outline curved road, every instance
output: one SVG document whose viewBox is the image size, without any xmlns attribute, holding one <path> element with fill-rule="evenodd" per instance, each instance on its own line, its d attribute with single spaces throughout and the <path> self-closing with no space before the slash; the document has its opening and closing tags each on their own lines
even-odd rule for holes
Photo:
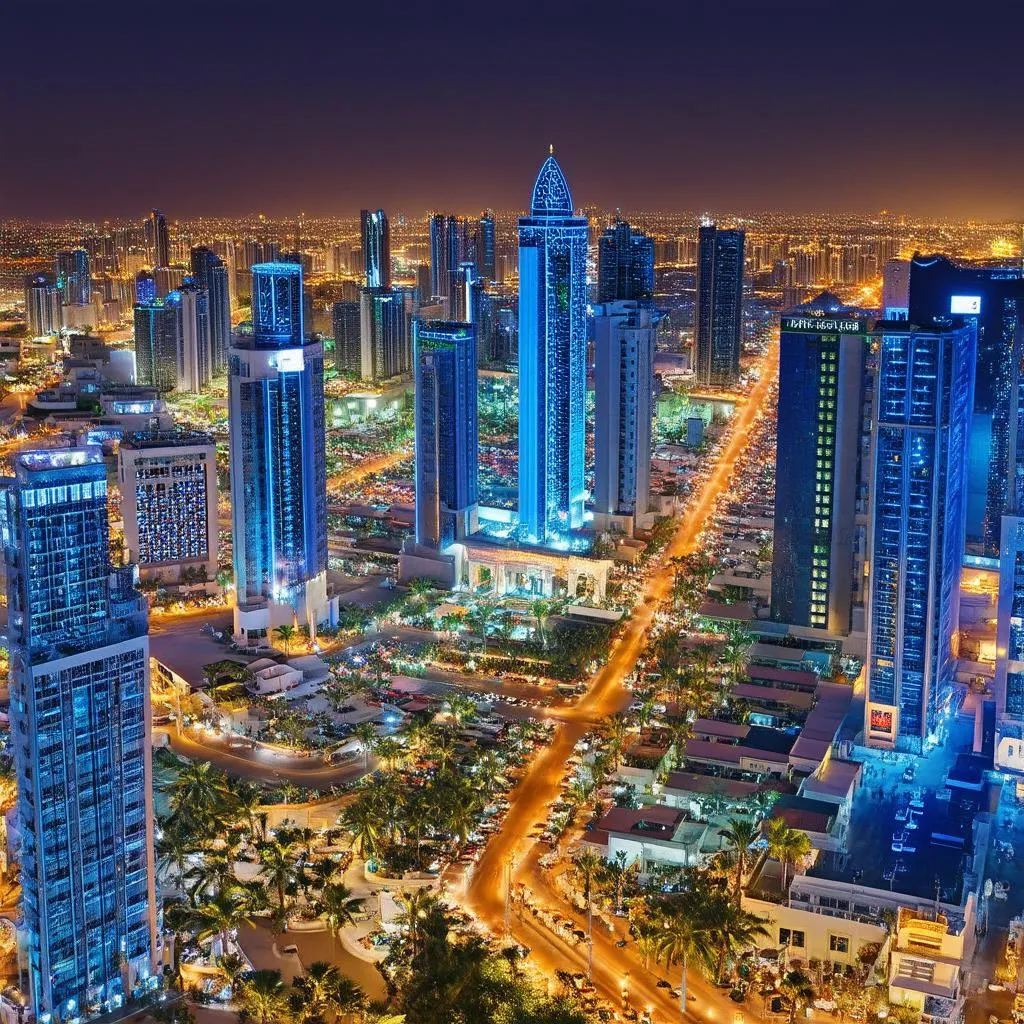
<svg viewBox="0 0 1024 1024">
<path fill-rule="evenodd" d="M 736 461 L 744 449 L 749 431 L 763 408 L 778 371 L 778 340 L 774 339 L 762 360 L 764 371 L 733 423 L 731 434 L 715 468 L 703 486 L 696 501 L 686 510 L 672 539 L 646 582 L 643 601 L 627 624 L 607 663 L 596 673 L 586 694 L 575 707 L 557 715 L 563 722 L 550 743 L 533 762 L 513 794 L 503 829 L 489 844 L 468 885 L 467 902 L 477 916 L 497 934 L 504 930 L 507 869 L 512 864 L 514 881 L 524 881 L 541 900 L 579 921 L 582 915 L 573 912 L 548 885 L 536 865 L 540 846 L 528 836 L 535 822 L 546 819 L 548 808 L 559 796 L 559 786 L 567 774 L 566 765 L 577 741 L 597 723 L 629 706 L 631 695 L 621 684 L 641 656 L 656 612 L 669 595 L 675 573 L 670 560 L 696 550 L 699 535 L 708 523 L 718 498 L 729 486 Z M 680 1007 L 666 989 L 656 987 L 656 976 L 637 961 L 629 945 L 619 950 L 613 939 L 594 928 L 594 982 L 600 993 L 618 1006 L 624 973 L 630 971 L 629 986 L 634 1007 L 652 1006 L 663 1019 L 680 1016 Z M 557 968 L 586 969 L 586 946 L 566 943 L 528 914 L 511 917 L 511 935 L 533 950 L 533 960 L 551 972 Z M 690 992 L 699 998 L 688 1014 L 693 1020 L 730 1020 L 736 1006 L 691 971 Z"/>
</svg>

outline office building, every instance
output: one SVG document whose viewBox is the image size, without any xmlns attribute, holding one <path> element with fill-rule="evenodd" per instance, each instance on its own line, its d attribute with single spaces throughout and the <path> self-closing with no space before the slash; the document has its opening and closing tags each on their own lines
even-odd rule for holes
<svg viewBox="0 0 1024 1024">
<path fill-rule="evenodd" d="M 91 302 L 91 283 L 89 253 L 83 248 L 77 249 L 57 252 L 55 257 L 57 286 L 60 291 L 62 304 L 76 306 L 88 306 Z"/>
<path fill-rule="evenodd" d="M 854 596 L 857 588 L 856 560 L 863 564 L 863 549 L 857 546 L 856 514 L 861 468 L 861 445 L 869 323 L 863 310 L 843 305 L 835 295 L 825 293 L 784 313 L 781 320 L 776 468 L 776 492 L 770 615 L 774 621 L 847 635 L 852 629 Z"/>
<path fill-rule="evenodd" d="M 229 360 L 229 415 L 234 575 L 236 589 L 235 634 L 248 641 L 263 641 L 275 627 L 297 622 L 311 629 L 337 615 L 336 600 L 329 599 L 327 587 L 327 527 L 323 348 L 321 342 L 304 336 L 302 270 L 297 264 L 271 263 L 252 266 L 252 335 L 234 337 Z"/>
<path fill-rule="evenodd" d="M 152 274 L 146 270 L 140 270 L 135 277 L 135 290 L 133 303 L 144 304 L 150 303 L 157 298 L 156 281 Z"/>
<path fill-rule="evenodd" d="M 978 343 L 971 442 L 967 539 L 971 552 L 995 559 L 999 552 L 1001 517 L 1011 506 L 1024 508 L 1024 448 L 1018 445 L 1018 383 L 1022 349 L 1021 325 L 1024 308 L 1024 282 L 1020 266 L 984 266 L 953 262 L 945 257 L 915 255 L 910 264 L 909 289 L 909 320 L 924 326 L 953 315 L 972 319 L 977 325 Z"/>
<path fill-rule="evenodd" d="M 872 417 L 873 459 L 868 530 L 869 550 L 868 650 L 865 736 L 868 744 L 920 752 L 942 738 L 947 713 L 951 708 L 956 659 L 952 645 L 958 626 L 960 570 L 964 547 L 967 461 L 977 334 L 975 321 L 948 321 L 925 328 L 894 320 L 874 325 L 873 340 L 877 345 L 877 383 Z"/>
<path fill-rule="evenodd" d="M 606 229 L 599 240 L 597 298 L 598 303 L 607 303 L 622 300 L 650 299 L 654 292 L 654 240 L 632 230 L 628 222 L 617 220 L 614 225 Z"/>
<path fill-rule="evenodd" d="M 583 525 L 584 487 L 586 359 L 586 270 L 588 239 L 588 220 L 574 215 L 571 193 L 561 168 L 552 154 L 545 160 L 535 182 L 529 215 L 519 220 L 519 499 L 519 520 L 524 540 L 535 543 L 558 542 Z"/>
<path fill-rule="evenodd" d="M 193 431 L 151 431 L 126 434 L 121 441 L 118 456 L 118 470 L 125 543 L 130 561 L 138 565 L 141 578 L 159 580 L 165 584 L 216 582 L 218 539 L 216 449 L 212 436 Z"/>
<path fill-rule="evenodd" d="M 475 237 L 475 252 L 477 275 L 485 281 L 496 281 L 496 243 L 495 222 L 493 213 L 487 211 L 482 214 L 477 223 Z"/>
<path fill-rule="evenodd" d="M 619 530 L 629 535 L 649 511 L 656 317 L 652 308 L 641 301 L 619 301 L 594 306 L 594 385 L 595 389 L 594 530 Z"/>
<path fill-rule="evenodd" d="M 6 577 L 10 671 L 11 744 L 16 768 L 21 839 L 21 916 L 19 938 L 35 1020 L 68 1020 L 116 1010 L 129 998 L 157 985 L 150 714 L 147 604 L 134 587 L 132 568 L 110 570 L 106 471 L 99 447 L 20 453 L 14 457 L 14 475 L 1 483 L 0 521 Z"/>
<path fill-rule="evenodd" d="M 416 317 L 413 321 L 415 371 L 416 501 L 416 541 L 421 546 L 440 550 L 476 530 L 478 451 L 476 339 L 473 324 L 438 321 L 425 322 Z"/>
<path fill-rule="evenodd" d="M 158 298 L 146 303 L 137 303 L 134 308 L 134 336 L 136 359 L 136 378 L 138 383 L 154 387 L 160 395 L 178 390 L 183 375 L 182 362 L 184 322 L 180 292 L 173 292 L 165 298 Z"/>
<path fill-rule="evenodd" d="M 190 277 L 186 277 L 180 289 L 165 300 L 173 303 L 175 295 L 181 307 L 181 348 L 178 358 L 178 378 L 177 391 L 199 392 L 209 384 L 213 370 L 213 354 L 211 349 L 209 294 L 206 289 L 198 286 Z"/>
<path fill-rule="evenodd" d="M 153 209 L 146 222 L 146 235 L 152 267 L 157 268 L 163 268 L 171 265 L 169 235 L 165 217 L 159 210 Z"/>
<path fill-rule="evenodd" d="M 335 348 L 335 364 L 338 372 L 358 375 L 362 374 L 361 320 L 361 306 L 359 302 L 342 301 L 334 304 L 332 308 L 332 323 Z"/>
<path fill-rule="evenodd" d="M 217 374 L 225 369 L 231 338 L 231 311 L 228 268 L 222 259 L 208 247 L 192 248 L 190 255 L 192 278 L 196 285 L 206 290 L 209 304 L 209 326 L 211 361 L 211 374 Z"/>
<path fill-rule="evenodd" d="M 906 320 L 909 316 L 910 261 L 894 259 L 886 262 L 883 270 L 882 315 L 885 320 Z"/>
<path fill-rule="evenodd" d="M 360 295 L 360 352 L 361 376 L 368 380 L 383 380 L 410 372 L 412 363 L 411 323 L 415 302 L 415 290 L 397 287 L 388 289 L 362 289 Z"/>
<path fill-rule="evenodd" d="M 391 261 L 389 224 L 387 216 L 381 208 L 375 211 L 362 210 L 360 215 L 362 248 L 366 288 L 391 288 Z"/>
<path fill-rule="evenodd" d="M 742 328 L 742 301 L 744 258 L 744 231 L 719 229 L 713 224 L 704 224 L 699 229 L 694 326 L 695 346 L 695 368 L 698 381 L 705 386 L 728 387 L 738 381 Z"/>
<path fill-rule="evenodd" d="M 450 304 L 454 279 L 458 272 L 458 268 L 467 258 L 466 222 L 452 215 L 434 214 L 430 220 L 431 284 L 432 297 L 441 298 L 445 300 L 449 316 L 453 316 Z"/>
<path fill-rule="evenodd" d="M 52 274 L 35 274 L 25 278 L 25 320 L 30 338 L 59 334 L 63 326 L 61 291 Z"/>
</svg>

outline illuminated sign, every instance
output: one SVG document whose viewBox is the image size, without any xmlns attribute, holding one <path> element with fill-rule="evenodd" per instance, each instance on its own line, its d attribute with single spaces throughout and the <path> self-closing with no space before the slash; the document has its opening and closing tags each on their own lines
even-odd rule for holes
<svg viewBox="0 0 1024 1024">
<path fill-rule="evenodd" d="M 890 710 L 876 709 L 872 709 L 870 713 L 870 728 L 872 732 L 881 732 L 892 736 L 893 728 L 893 712 Z"/>
<path fill-rule="evenodd" d="M 782 331 L 796 331 L 806 333 L 844 334 L 867 333 L 867 320 L 859 318 L 841 317 L 794 316 L 784 316 L 781 321 Z"/>
<path fill-rule="evenodd" d="M 976 315 L 980 314 L 981 296 L 975 296 L 953 295 L 950 302 L 950 313 L 958 315 Z"/>
<path fill-rule="evenodd" d="M 301 372 L 304 368 L 304 362 L 303 351 L 301 348 L 284 350 L 277 353 L 276 358 L 276 366 L 279 372 Z"/>
</svg>

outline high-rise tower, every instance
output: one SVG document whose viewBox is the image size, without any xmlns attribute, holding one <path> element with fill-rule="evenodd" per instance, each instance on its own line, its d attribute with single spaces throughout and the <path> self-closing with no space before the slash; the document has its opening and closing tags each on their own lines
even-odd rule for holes
<svg viewBox="0 0 1024 1024">
<path fill-rule="evenodd" d="M 365 271 L 365 282 L 367 288 L 391 288 L 391 278 L 390 231 L 388 219 L 382 208 L 375 211 L 362 210 L 360 215 L 362 248 Z"/>
<path fill-rule="evenodd" d="M 654 292 L 654 244 L 653 239 L 632 230 L 628 222 L 617 220 L 615 224 L 605 230 L 599 241 L 598 286 L 598 302 L 603 303 L 625 300 L 637 300 L 651 298 Z"/>
<path fill-rule="evenodd" d="M 224 369 L 231 340 L 231 313 L 228 269 L 223 260 L 207 247 L 198 247 L 191 250 L 191 268 L 193 281 L 208 292 L 209 312 L 209 326 L 211 361 L 211 373 L 217 373 Z"/>
<path fill-rule="evenodd" d="M 57 286 L 61 293 L 61 302 L 66 305 L 88 305 L 91 300 L 91 285 L 90 262 L 88 252 L 83 248 L 73 249 L 56 253 L 56 274 Z"/>
<path fill-rule="evenodd" d="M 553 154 L 544 161 L 534 185 L 530 215 L 519 220 L 519 488 L 519 518 L 524 540 L 536 543 L 557 542 L 584 523 L 584 485 L 586 358 L 586 270 L 588 239 L 588 220 L 573 214 L 572 197 L 565 177 Z"/>
<path fill-rule="evenodd" d="M 161 211 L 153 208 L 146 222 L 146 233 L 153 267 L 162 268 L 170 265 L 170 253 L 169 234 L 166 220 Z"/>
<path fill-rule="evenodd" d="M 90 1013 L 115 1011 L 129 997 L 155 985 L 156 904 L 154 870 L 147 604 L 134 587 L 132 568 L 110 570 L 106 471 L 99 447 L 21 453 L 15 456 L 14 475 L 0 483 L 0 529 L 6 573 L 11 692 L 11 742 L 16 766 L 21 833 L 22 941 L 26 950 L 30 997 L 36 1020 L 73 1020 Z"/>
<path fill-rule="evenodd" d="M 744 253 L 744 232 L 740 230 L 719 230 L 712 224 L 699 227 L 695 315 L 694 320 L 696 375 L 702 385 L 730 387 L 739 378 L 739 361 L 741 348 Z"/>
<path fill-rule="evenodd" d="M 30 337 L 40 337 L 59 333 L 63 326 L 61 302 L 61 292 L 51 274 L 35 274 L 27 277 L 25 281 L 25 317 Z"/>
</svg>

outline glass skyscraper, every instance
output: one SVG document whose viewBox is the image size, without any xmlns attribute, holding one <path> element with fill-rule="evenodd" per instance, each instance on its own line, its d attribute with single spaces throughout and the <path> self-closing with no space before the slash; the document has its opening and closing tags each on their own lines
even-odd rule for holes
<svg viewBox="0 0 1024 1024">
<path fill-rule="evenodd" d="M 138 383 L 154 387 L 161 395 L 178 390 L 184 373 L 182 361 L 183 343 L 183 312 L 180 292 L 172 292 L 165 298 L 157 298 L 145 303 L 137 303 L 134 308 L 134 336 L 136 359 L 136 372 Z"/>
<path fill-rule="evenodd" d="M 558 542 L 583 525 L 585 492 L 584 485 L 586 360 L 586 269 L 588 245 L 588 220 L 574 215 L 571 193 L 561 168 L 552 154 L 544 161 L 534 185 L 530 215 L 519 220 L 519 519 L 523 539 L 533 543 Z"/>
<path fill-rule="evenodd" d="M 61 303 L 61 292 L 51 274 L 35 274 L 27 277 L 25 281 L 25 314 L 30 338 L 60 333 L 63 326 Z"/>
<path fill-rule="evenodd" d="M 89 253 L 83 248 L 58 252 L 55 257 L 57 286 L 60 291 L 62 303 L 69 305 L 88 305 L 91 300 L 91 279 Z"/>
<path fill-rule="evenodd" d="M 114 1010 L 143 989 L 155 986 L 156 906 L 154 872 L 147 614 L 145 601 L 134 587 L 132 568 L 111 570 L 109 559 L 106 470 L 99 447 L 21 453 L 15 457 L 15 475 L 0 482 L 0 525 L 6 574 L 11 672 L 11 740 L 17 773 L 21 838 L 22 942 L 26 951 L 31 1001 L 37 1020 L 68 1020 Z"/>
<path fill-rule="evenodd" d="M 410 371 L 412 363 L 411 324 L 415 300 L 415 290 L 406 288 L 394 287 L 386 289 L 362 289 L 360 295 L 360 361 L 362 378 L 370 380 L 384 380 Z"/>
<path fill-rule="evenodd" d="M 325 450 L 324 367 L 322 342 L 305 337 L 301 266 L 288 263 L 269 263 L 252 265 L 252 336 L 236 336 L 229 359 L 229 412 L 234 574 L 236 585 L 235 632 L 247 639 L 261 640 L 275 627 L 297 620 L 312 627 L 329 619 L 332 605 L 327 592 L 327 521 Z"/>
<path fill-rule="evenodd" d="M 166 220 L 161 211 L 154 208 L 146 222 L 146 232 L 153 268 L 162 268 L 170 265 L 170 251 L 169 234 Z"/>
<path fill-rule="evenodd" d="M 496 281 L 496 245 L 495 222 L 492 212 L 488 211 L 481 215 L 478 221 L 475 242 L 475 253 L 477 274 L 486 281 Z"/>
<path fill-rule="evenodd" d="M 475 330 L 471 323 L 414 320 L 416 472 L 416 540 L 418 545 L 439 550 L 475 530 L 478 470 L 477 370 Z"/>
<path fill-rule="evenodd" d="M 654 292 L 654 240 L 632 230 L 628 222 L 617 220 L 614 225 L 606 229 L 599 240 L 598 251 L 598 277 L 597 302 L 603 303 L 625 300 L 637 300 L 651 298 Z"/>
<path fill-rule="evenodd" d="M 853 605 L 857 580 L 854 572 L 857 506 L 869 323 L 863 310 L 843 305 L 837 297 L 827 293 L 782 314 L 781 331 L 776 467 L 776 504 L 771 591 L 771 617 L 777 622 L 828 630 L 846 636 L 851 630 Z"/>
<path fill-rule="evenodd" d="M 431 284 L 432 296 L 445 299 L 449 315 L 454 315 L 450 305 L 454 280 L 460 265 L 467 260 L 467 244 L 466 221 L 455 216 L 443 214 L 434 214 L 430 220 Z"/>
<path fill-rule="evenodd" d="M 208 247 L 192 248 L 190 256 L 193 282 L 208 292 L 211 372 L 218 373 L 225 368 L 231 340 L 231 319 L 230 296 L 227 265 Z"/>
<path fill-rule="evenodd" d="M 360 302 L 341 301 L 334 304 L 332 308 L 332 325 L 335 348 L 335 364 L 338 372 L 361 375 L 361 319 Z"/>
<path fill-rule="evenodd" d="M 744 232 L 740 230 L 719 230 L 712 223 L 699 227 L 694 330 L 697 380 L 703 385 L 728 387 L 738 380 L 742 330 L 742 303 L 744 260 Z"/>
<path fill-rule="evenodd" d="M 966 477 L 977 334 L 975 322 L 956 321 L 921 329 L 904 321 L 879 322 L 873 330 L 878 349 L 876 398 L 872 417 L 873 463 L 869 520 L 868 689 L 865 730 L 868 743 L 922 752 L 930 737 L 938 735 L 952 692 L 955 664 L 951 643 L 958 626 L 959 584 L 964 542 L 967 494 Z"/>
<path fill-rule="evenodd" d="M 361 227 L 361 239 L 364 262 L 366 288 L 391 288 L 391 262 L 389 221 L 382 208 L 375 211 L 362 210 L 360 215 Z"/>
</svg>

